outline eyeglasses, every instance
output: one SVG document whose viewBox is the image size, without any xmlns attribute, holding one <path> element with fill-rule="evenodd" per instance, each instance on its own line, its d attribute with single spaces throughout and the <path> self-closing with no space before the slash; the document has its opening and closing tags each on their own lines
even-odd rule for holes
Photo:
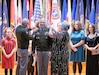
<svg viewBox="0 0 99 75">
<path fill-rule="evenodd" d="M 45 24 L 45 22 L 40 22 L 40 24 Z"/>
</svg>

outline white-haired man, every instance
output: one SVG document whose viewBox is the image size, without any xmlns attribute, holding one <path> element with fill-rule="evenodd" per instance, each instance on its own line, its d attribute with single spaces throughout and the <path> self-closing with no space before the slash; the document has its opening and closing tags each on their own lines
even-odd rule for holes
<svg viewBox="0 0 99 75">
<path fill-rule="evenodd" d="M 39 27 L 37 32 L 33 34 L 35 34 L 35 39 L 32 44 L 35 44 L 35 48 L 37 49 L 37 63 L 38 71 L 38 75 L 48 75 L 48 67 L 49 57 L 51 53 L 52 37 L 51 39 L 49 36 L 49 30 L 46 26 L 46 23 L 44 19 L 41 19 L 38 26 Z"/>
</svg>

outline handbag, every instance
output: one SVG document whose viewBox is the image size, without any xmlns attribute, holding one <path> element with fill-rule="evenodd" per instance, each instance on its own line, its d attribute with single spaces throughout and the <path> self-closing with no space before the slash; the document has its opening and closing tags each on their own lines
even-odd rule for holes
<svg viewBox="0 0 99 75">
<path fill-rule="evenodd" d="M 96 50 L 92 51 L 92 55 L 99 55 L 99 46 Z"/>
</svg>

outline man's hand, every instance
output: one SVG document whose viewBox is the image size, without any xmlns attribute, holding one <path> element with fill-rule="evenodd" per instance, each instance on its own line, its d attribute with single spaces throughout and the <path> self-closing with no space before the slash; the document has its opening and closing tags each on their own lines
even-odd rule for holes
<svg viewBox="0 0 99 75">
<path fill-rule="evenodd" d="M 37 32 L 39 28 L 35 28 L 33 31 L 33 32 Z"/>
<path fill-rule="evenodd" d="M 49 57 L 50 59 L 51 57 L 51 53 L 50 51 L 48 55 Z"/>
</svg>

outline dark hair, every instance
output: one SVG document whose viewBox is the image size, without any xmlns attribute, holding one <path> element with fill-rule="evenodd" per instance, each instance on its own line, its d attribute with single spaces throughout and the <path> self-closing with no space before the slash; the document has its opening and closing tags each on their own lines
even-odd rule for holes
<svg viewBox="0 0 99 75">
<path fill-rule="evenodd" d="M 88 25 L 88 29 L 87 27 L 88 34 L 90 34 L 89 30 L 89 26 L 91 25 L 92 26 L 93 30 L 93 33 L 95 33 L 96 29 L 95 31 L 95 27 L 94 24 L 92 24 Z"/>
<path fill-rule="evenodd" d="M 70 25 L 68 23 L 64 22 L 62 22 L 61 25 L 63 30 L 68 31 L 68 30 L 70 27 Z"/>
<path fill-rule="evenodd" d="M 39 28 L 40 27 L 39 23 L 40 25 L 40 20 L 39 20 L 35 22 L 36 27 Z"/>
</svg>

